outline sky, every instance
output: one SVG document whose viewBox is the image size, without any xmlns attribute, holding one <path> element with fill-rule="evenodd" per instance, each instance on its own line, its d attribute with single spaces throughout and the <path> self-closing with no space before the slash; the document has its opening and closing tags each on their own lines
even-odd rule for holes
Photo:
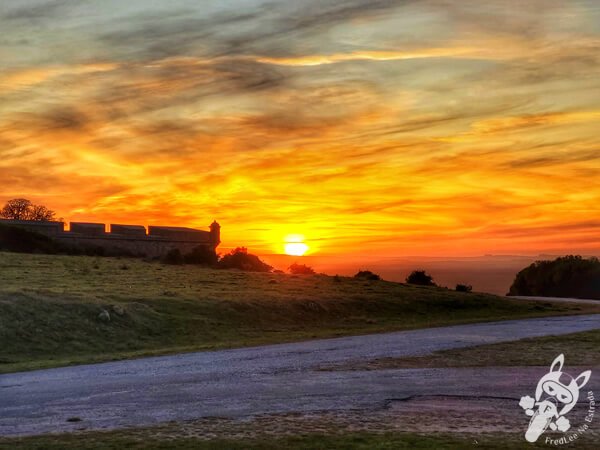
<svg viewBox="0 0 600 450">
<path fill-rule="evenodd" d="M 155 0 L 0 0 L 0 202 L 20 196 L 50 207 L 67 221 L 174 225 L 206 228 L 215 218 L 222 226 L 222 250 L 242 245 L 259 254 L 280 253 L 288 235 L 301 235 L 313 255 L 369 256 L 575 253 L 600 254 L 600 2 L 596 1 L 308 0 L 159 1 Z"/>
</svg>

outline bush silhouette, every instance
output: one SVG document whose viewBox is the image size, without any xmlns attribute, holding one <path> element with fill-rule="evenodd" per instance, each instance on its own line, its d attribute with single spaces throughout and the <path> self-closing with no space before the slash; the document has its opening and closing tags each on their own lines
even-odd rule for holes
<svg viewBox="0 0 600 450">
<path fill-rule="evenodd" d="M 570 256 L 560 257 L 552 261 L 547 260 L 537 261 L 518 273 L 507 295 L 536 296 L 565 297 L 600 299 L 600 261 L 594 257 L 585 259 L 580 256 Z"/>
<path fill-rule="evenodd" d="M 455 290 L 458 292 L 471 292 L 472 290 L 472 286 L 470 285 L 461 284 L 457 284 Z"/>
<path fill-rule="evenodd" d="M 293 263 L 288 269 L 291 274 L 298 275 L 310 275 L 315 274 L 315 271 L 309 266 L 303 264 Z"/>
<path fill-rule="evenodd" d="M 184 263 L 184 259 L 182 254 L 180 250 L 176 248 L 174 248 L 170 250 L 163 256 L 162 261 L 164 264 L 180 265 Z"/>
<path fill-rule="evenodd" d="M 406 283 L 410 284 L 426 286 L 435 286 L 437 285 L 433 282 L 433 278 L 429 275 L 423 270 L 414 270 L 406 279 Z"/>
<path fill-rule="evenodd" d="M 246 247 L 238 247 L 221 258 L 218 264 L 218 267 L 224 269 L 236 269 L 255 272 L 270 272 L 273 267 L 265 263 L 258 258 L 258 256 L 248 253 Z"/>
<path fill-rule="evenodd" d="M 380 280 L 381 278 L 380 276 L 368 270 L 361 270 L 354 275 L 354 278 L 370 280 Z"/>
<path fill-rule="evenodd" d="M 218 262 L 218 257 L 216 252 L 205 246 L 197 246 L 189 253 L 184 256 L 184 261 L 186 264 L 190 264 L 212 266 L 216 265 Z"/>
</svg>

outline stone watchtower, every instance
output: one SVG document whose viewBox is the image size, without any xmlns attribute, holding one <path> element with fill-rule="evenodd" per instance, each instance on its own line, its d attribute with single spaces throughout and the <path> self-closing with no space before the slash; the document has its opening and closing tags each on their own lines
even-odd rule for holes
<svg viewBox="0 0 600 450">
<path fill-rule="evenodd" d="M 220 243 L 220 230 L 221 226 L 215 221 L 213 221 L 213 222 L 210 226 L 210 237 L 212 245 L 216 248 Z"/>
</svg>

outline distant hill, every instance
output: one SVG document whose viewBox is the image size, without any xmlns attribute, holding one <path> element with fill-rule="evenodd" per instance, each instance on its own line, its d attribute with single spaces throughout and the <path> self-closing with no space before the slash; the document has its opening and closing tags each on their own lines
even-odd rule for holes
<svg viewBox="0 0 600 450">
<path fill-rule="evenodd" d="M 360 270 L 370 270 L 380 275 L 382 279 L 391 281 L 404 282 L 407 276 L 414 270 L 423 270 L 432 275 L 438 285 L 453 287 L 457 284 L 473 285 L 473 291 L 482 292 L 505 296 L 516 275 L 520 270 L 539 259 L 551 259 L 560 255 L 549 257 L 539 255 L 503 256 L 452 257 L 448 256 L 438 257 L 411 256 L 401 257 L 386 257 L 366 255 L 344 255 L 340 256 L 315 254 L 299 257 L 285 255 L 261 254 L 261 258 L 271 265 L 278 268 L 286 268 L 296 261 L 309 265 L 319 272 L 344 276 L 352 276 Z"/>
<path fill-rule="evenodd" d="M 508 295 L 556 297 L 566 297 L 596 299 L 600 300 L 600 261 L 594 257 L 587 259 L 577 256 L 565 256 L 553 260 L 537 261 L 518 273 L 511 287 Z"/>
<path fill-rule="evenodd" d="M 160 354 L 264 344 L 466 323 L 600 311 L 600 305 L 557 304 L 518 300 L 477 293 L 463 293 L 436 287 L 412 286 L 380 280 L 368 280 L 352 277 L 253 272 L 204 268 L 196 265 L 169 265 L 137 258 L 51 255 L 0 252 L 0 373 L 14 371 Z"/>
</svg>

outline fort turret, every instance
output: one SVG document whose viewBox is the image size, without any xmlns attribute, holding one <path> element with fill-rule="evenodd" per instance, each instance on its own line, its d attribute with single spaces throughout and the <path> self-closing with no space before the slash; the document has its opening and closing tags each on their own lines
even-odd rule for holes
<svg viewBox="0 0 600 450">
<path fill-rule="evenodd" d="M 213 244 L 215 248 L 219 245 L 221 241 L 220 238 L 220 230 L 221 226 L 215 221 L 214 220 L 210 227 L 211 243 Z"/>
</svg>

